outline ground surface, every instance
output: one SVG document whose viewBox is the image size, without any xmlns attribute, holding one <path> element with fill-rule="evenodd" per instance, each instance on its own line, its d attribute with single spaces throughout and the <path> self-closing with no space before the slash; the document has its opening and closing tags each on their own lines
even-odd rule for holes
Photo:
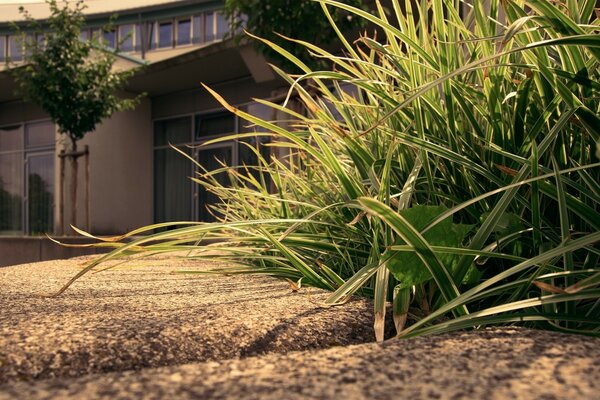
<svg viewBox="0 0 600 400">
<path fill-rule="evenodd" d="M 266 277 L 178 275 L 170 273 L 176 270 L 207 270 L 200 262 L 171 259 L 154 259 L 131 263 L 136 269 L 118 268 L 96 274 L 88 274 L 60 297 L 47 299 L 38 295 L 56 290 L 85 264 L 84 258 L 0 268 L 0 399 L 91 398 L 119 399 L 136 398 L 254 398 L 258 399 L 307 398 L 449 398 L 596 399 L 600 390 L 600 340 L 546 332 L 507 328 L 403 340 L 391 340 L 381 344 L 372 343 L 372 307 L 367 301 L 357 300 L 336 308 L 325 308 L 320 305 L 326 294 L 315 290 L 293 292 L 287 283 Z"/>
</svg>

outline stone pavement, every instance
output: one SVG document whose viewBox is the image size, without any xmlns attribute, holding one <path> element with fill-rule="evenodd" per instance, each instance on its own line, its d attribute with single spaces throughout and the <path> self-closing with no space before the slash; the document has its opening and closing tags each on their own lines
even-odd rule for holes
<svg viewBox="0 0 600 400">
<path fill-rule="evenodd" d="M 333 309 L 319 306 L 327 294 L 316 290 L 292 291 L 287 283 L 267 277 L 186 275 L 170 274 L 175 270 L 203 270 L 208 266 L 198 261 L 158 258 L 131 263 L 135 270 L 121 266 L 96 274 L 88 274 L 57 299 L 38 296 L 56 290 L 83 265 L 87 259 L 72 259 L 0 268 L 0 399 L 120 399 L 223 398 L 276 399 L 449 398 L 597 399 L 600 393 L 600 339 L 546 332 L 508 328 L 372 343 L 372 306 L 367 300 L 355 300 Z"/>
</svg>

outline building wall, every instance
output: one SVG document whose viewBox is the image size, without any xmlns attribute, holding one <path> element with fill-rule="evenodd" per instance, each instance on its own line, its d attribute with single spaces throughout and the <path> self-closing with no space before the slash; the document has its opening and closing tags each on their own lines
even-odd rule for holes
<svg viewBox="0 0 600 400">
<path fill-rule="evenodd" d="M 88 229 L 95 234 L 120 234 L 141 226 L 151 224 L 153 220 L 153 156 L 151 100 L 145 97 L 136 109 L 117 113 L 97 127 L 96 131 L 87 134 L 85 138 L 78 142 L 78 150 L 82 150 L 88 144 L 90 152 L 90 228 L 86 223 L 85 157 L 79 157 L 77 208 L 77 227 Z M 0 126 L 50 119 L 40 108 L 23 102 L 0 103 Z M 66 142 L 64 137 L 56 132 L 54 171 L 55 192 L 54 203 L 55 234 L 61 234 L 59 218 L 60 190 L 60 159 L 59 154 Z M 65 162 L 64 211 L 64 234 L 73 234 L 69 227 L 71 203 L 70 198 L 70 186 L 71 166 L 68 158 Z"/>
<path fill-rule="evenodd" d="M 80 151 L 88 144 L 90 153 L 90 213 L 91 231 L 95 234 L 120 234 L 145 225 L 151 224 L 153 216 L 152 187 L 153 168 L 152 161 L 152 132 L 150 99 L 144 98 L 136 109 L 117 113 L 97 127 L 97 130 L 88 134 L 78 145 Z M 79 159 L 78 210 L 78 226 L 86 228 L 85 201 L 85 160 L 83 156 Z M 68 222 L 70 206 L 70 191 L 68 186 L 70 170 L 67 161 L 65 193 L 65 217 Z"/>
<path fill-rule="evenodd" d="M 157 96 L 152 99 L 152 118 L 157 119 L 170 117 L 180 115 L 219 109 L 223 107 L 205 90 L 198 85 L 198 88 L 182 92 L 173 93 L 161 96 Z M 256 83 L 252 77 L 248 76 L 248 78 L 211 85 L 211 88 L 218 92 L 222 96 L 232 105 L 237 105 L 251 101 L 254 98 L 268 98 L 272 97 L 274 91 L 281 87 L 281 81 L 277 80 L 273 80 L 265 83 Z"/>
</svg>

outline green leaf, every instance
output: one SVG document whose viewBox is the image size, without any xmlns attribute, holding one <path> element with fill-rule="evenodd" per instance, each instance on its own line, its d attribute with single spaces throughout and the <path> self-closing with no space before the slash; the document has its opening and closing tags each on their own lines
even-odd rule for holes
<svg viewBox="0 0 600 400">
<path fill-rule="evenodd" d="M 399 252 L 386 264 L 394 276 L 400 282 L 399 287 L 405 288 L 422 283 L 432 279 L 432 275 L 416 253 Z M 440 222 L 426 232 L 423 236 L 431 246 L 460 247 L 468 232 L 472 230 L 472 225 L 456 224 L 449 218 Z M 421 231 L 440 215 L 448 209 L 443 206 L 432 206 L 418 205 L 399 212 L 413 227 L 416 231 Z M 436 253 L 447 270 L 452 271 L 455 267 L 460 257 L 456 254 L 442 253 Z M 396 244 L 405 244 L 401 239 Z"/>
</svg>

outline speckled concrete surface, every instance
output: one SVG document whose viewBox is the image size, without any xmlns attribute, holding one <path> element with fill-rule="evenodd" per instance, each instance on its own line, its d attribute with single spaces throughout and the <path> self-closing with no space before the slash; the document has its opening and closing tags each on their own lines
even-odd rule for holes
<svg viewBox="0 0 600 400">
<path fill-rule="evenodd" d="M 208 269 L 202 262 L 177 259 L 156 259 L 133 262 L 129 265 L 140 268 L 111 270 L 85 276 L 58 298 L 42 298 L 38 294 L 56 291 L 85 264 L 85 259 L 71 259 L 0 268 L 0 382 L 74 376 L 97 372 L 120 371 L 194 362 L 252 356 L 266 353 L 330 347 L 372 341 L 372 306 L 366 301 L 358 300 L 334 309 L 320 307 L 317 303 L 325 298 L 323 292 L 304 290 L 294 293 L 286 282 L 259 276 L 209 276 L 169 274 L 175 270 Z"/>
<path fill-rule="evenodd" d="M 546 332 L 507 328 L 468 333 L 458 333 L 400 341 L 392 340 L 382 344 L 374 343 L 313 351 L 293 352 L 285 355 L 273 354 L 239 360 L 200 363 L 120 373 L 96 374 L 73 379 L 44 380 L 33 383 L 16 383 L 0 386 L 0 399 L 298 399 L 583 399 L 597 399 L 600 392 L 600 340 Z"/>
<path fill-rule="evenodd" d="M 173 269 L 207 269 L 203 263 L 173 259 L 157 259 L 135 262 L 139 269 L 119 269 L 86 276 L 59 298 L 43 298 L 38 295 L 56 290 L 86 262 L 78 259 L 0 268 L 0 400 L 17 399 L 399 399 L 600 399 L 600 339 L 515 328 L 492 329 L 405 340 L 391 340 L 382 344 L 371 343 L 372 310 L 368 301 L 356 300 L 342 307 L 322 308 L 316 303 L 326 295 L 316 290 L 292 292 L 287 284 L 267 277 L 174 275 Z"/>
</svg>

